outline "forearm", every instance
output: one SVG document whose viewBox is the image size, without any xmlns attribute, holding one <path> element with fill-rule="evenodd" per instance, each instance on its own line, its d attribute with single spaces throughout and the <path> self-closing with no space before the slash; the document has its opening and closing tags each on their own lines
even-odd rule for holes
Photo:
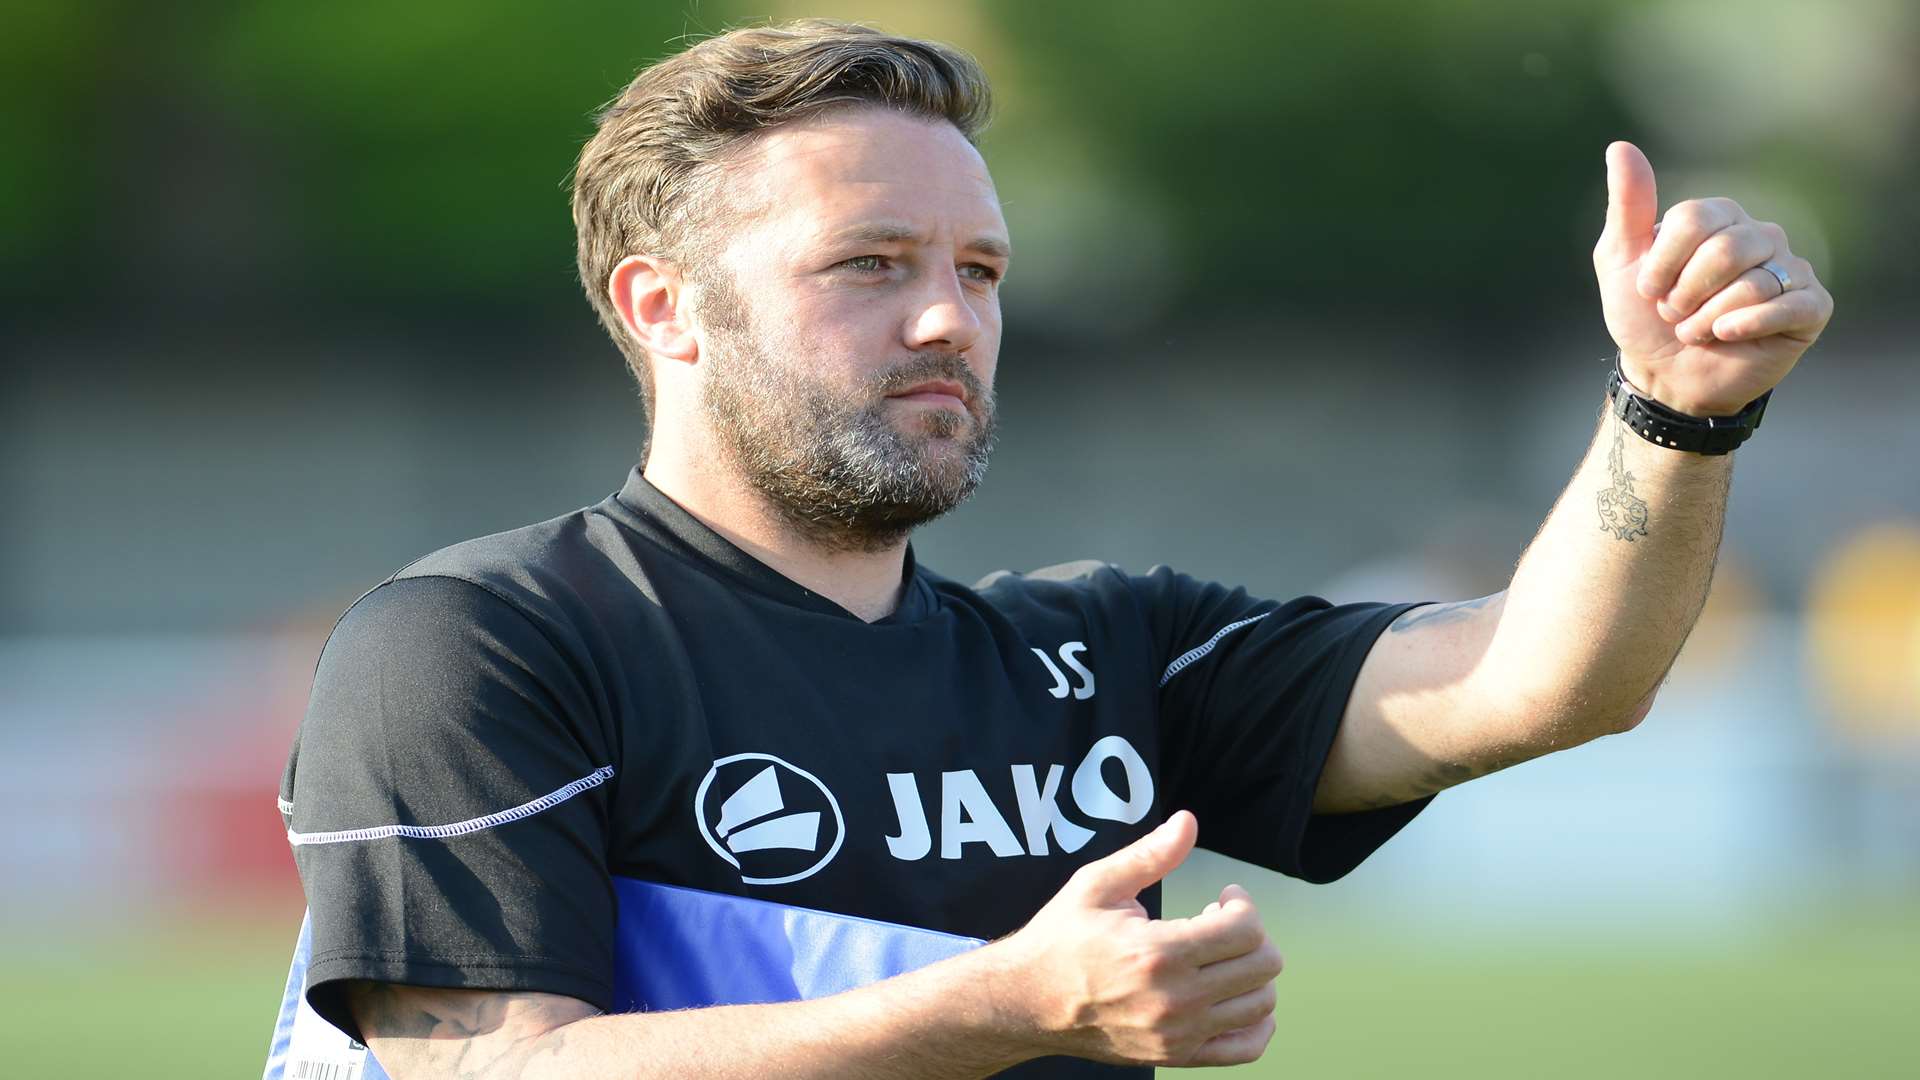
<svg viewBox="0 0 1920 1080">
<path fill-rule="evenodd" d="M 814 1078 L 972 1080 L 1040 1055 L 1020 1029 L 1021 1020 L 996 999 L 1003 977 L 992 945 L 926 968 L 841 994 L 809 1001 L 597 1016 L 581 1003 L 548 995 L 518 995 L 371 986 L 355 994 L 354 1007 L 376 1056 L 396 1080 L 453 1076 L 491 1080 L 551 1078 Z"/>
<path fill-rule="evenodd" d="M 1708 456 L 1672 450 L 1647 442 L 1604 409 L 1596 435 L 1578 470 L 1521 559 L 1506 595 L 1482 671 L 1499 673 L 1500 685 L 1482 690 L 1525 725 L 1539 753 L 1576 743 L 1635 724 L 1669 669 L 1704 605 L 1721 539 L 1734 455 Z"/>
<path fill-rule="evenodd" d="M 377 1060 L 395 1080 L 545 1078 L 811 1078 L 972 1080 L 1038 1057 L 1060 1055 L 1126 1065 L 1210 1066 L 1243 1064 L 1260 1058 L 1273 1035 L 1274 985 L 1283 965 L 1247 892 L 1233 885 L 1197 916 L 1170 920 L 1152 918 L 1136 897 L 1179 865 L 1193 849 L 1199 830 L 1192 813 L 1179 812 L 1117 852 L 1080 867 L 1020 931 L 948 960 L 837 995 L 810 1001 L 604 1016 L 582 1000 L 552 994 L 442 989 L 364 982 L 347 986 L 347 1005 Z"/>
<path fill-rule="evenodd" d="M 601 1074 L 612 1076 L 741 1078 L 781 1077 L 862 1080 L 927 1077 L 936 1080 L 969 1080 L 990 1075 L 1035 1055 L 1017 1044 L 993 998 L 997 980 L 990 955 L 979 951 L 849 992 L 810 1001 L 601 1017 L 575 1025 L 583 1060 L 608 1063 Z M 580 1069 L 570 1065 L 551 1070 L 554 1078 L 582 1076 Z"/>
</svg>

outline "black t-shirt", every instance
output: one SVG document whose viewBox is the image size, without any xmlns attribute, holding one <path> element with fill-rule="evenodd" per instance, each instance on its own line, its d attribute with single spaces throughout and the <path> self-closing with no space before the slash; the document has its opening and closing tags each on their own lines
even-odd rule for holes
<svg viewBox="0 0 1920 1080">
<path fill-rule="evenodd" d="M 1315 882 L 1343 876 L 1415 815 L 1425 801 L 1356 815 L 1313 816 L 1311 797 L 1359 668 L 1378 634 L 1410 605 L 1332 605 L 1310 596 L 1279 604 L 1160 568 L 1138 577 L 1098 562 L 992 577 L 969 589 L 908 562 L 899 610 L 869 624 L 750 558 L 648 484 L 635 470 L 619 494 L 562 518 L 457 545 L 417 561 L 365 595 L 340 620 L 325 648 L 280 793 L 313 921 L 308 1000 L 323 1017 L 354 1034 L 339 991 L 343 980 L 558 993 L 610 1008 L 616 875 L 986 938 L 1017 930 L 1083 864 L 1122 848 L 1182 807 L 1197 813 L 1202 847 Z M 1020 1076 L 1147 1075 L 1059 1058 L 1014 1070 Z M 1141 899 L 1157 915 L 1158 887 Z"/>
</svg>

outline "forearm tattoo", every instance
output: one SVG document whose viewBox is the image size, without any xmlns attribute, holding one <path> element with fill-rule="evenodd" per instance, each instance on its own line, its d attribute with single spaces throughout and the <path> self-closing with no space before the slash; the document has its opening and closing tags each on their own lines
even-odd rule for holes
<svg viewBox="0 0 1920 1080">
<path fill-rule="evenodd" d="M 1609 457 L 1610 486 L 1597 492 L 1597 507 L 1602 530 L 1612 531 L 1617 539 L 1633 543 L 1637 537 L 1648 536 L 1649 506 L 1634 494 L 1632 473 L 1626 470 L 1624 463 L 1624 426 L 1616 420 L 1613 424 L 1614 437 Z"/>
<path fill-rule="evenodd" d="M 564 1024 L 598 1013 L 582 1003 L 550 995 L 438 990 L 362 982 L 350 990 L 353 1012 L 383 1063 L 395 1075 L 427 1075 L 456 1077 L 460 1080 L 511 1080 L 522 1076 L 536 1057 L 549 1060 L 562 1056 L 567 1035 Z"/>
</svg>

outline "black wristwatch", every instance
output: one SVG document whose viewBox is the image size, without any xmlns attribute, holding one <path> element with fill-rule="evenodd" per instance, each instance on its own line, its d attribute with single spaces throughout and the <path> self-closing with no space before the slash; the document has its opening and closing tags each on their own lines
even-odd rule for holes
<svg viewBox="0 0 1920 1080">
<path fill-rule="evenodd" d="M 1707 455 L 1725 455 L 1744 443 L 1760 425 L 1772 392 L 1766 392 L 1731 417 L 1698 417 L 1676 411 L 1658 402 L 1637 394 L 1626 380 L 1617 357 L 1606 387 L 1614 415 L 1644 439 L 1667 448 Z"/>
</svg>

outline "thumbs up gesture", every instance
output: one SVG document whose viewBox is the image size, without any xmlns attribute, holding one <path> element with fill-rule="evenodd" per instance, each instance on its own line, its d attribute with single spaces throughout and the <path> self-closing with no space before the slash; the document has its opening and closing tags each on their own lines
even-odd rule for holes
<svg viewBox="0 0 1920 1080">
<path fill-rule="evenodd" d="M 1622 371 L 1635 388 L 1674 409 L 1695 416 L 1730 416 L 1781 381 L 1824 328 L 1832 312 L 1832 298 L 1816 278 L 1809 262 L 1791 253 L 1786 234 L 1777 224 L 1753 220 L 1739 204 L 1727 198 L 1694 199 L 1676 204 L 1660 218 L 1653 169 L 1644 154 L 1631 143 L 1615 142 L 1606 149 L 1609 201 L 1606 223 L 1593 255 L 1607 326 L 1621 352 Z"/>
<path fill-rule="evenodd" d="M 1135 897 L 1181 864 L 1196 844 L 1197 822 L 1183 810 L 1125 849 L 1080 868 L 1026 927 L 992 946 L 1010 952 L 1015 996 L 1042 1053 L 1079 1056 L 1112 1063 L 1175 1066 L 1228 1065 L 1257 1060 L 1274 1033 L 1275 979 L 1282 969 L 1282 956 L 1268 939 L 1251 897 L 1237 885 L 1228 886 L 1203 912 L 1189 919 L 1152 920 Z"/>
</svg>

